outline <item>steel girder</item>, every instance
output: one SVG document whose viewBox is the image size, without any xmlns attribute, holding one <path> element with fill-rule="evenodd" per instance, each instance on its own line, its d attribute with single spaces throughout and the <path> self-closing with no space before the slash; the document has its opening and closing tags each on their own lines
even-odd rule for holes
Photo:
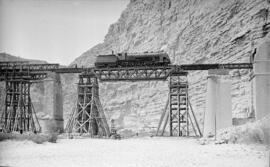
<svg viewBox="0 0 270 167">
<path fill-rule="evenodd" d="M 166 80 L 167 78 L 170 74 L 172 70 L 169 66 L 165 67 L 139 67 L 129 68 L 131 67 L 125 68 L 118 68 L 98 69 L 94 69 L 93 71 L 96 76 L 102 81 L 128 81 L 147 80 Z"/>
</svg>

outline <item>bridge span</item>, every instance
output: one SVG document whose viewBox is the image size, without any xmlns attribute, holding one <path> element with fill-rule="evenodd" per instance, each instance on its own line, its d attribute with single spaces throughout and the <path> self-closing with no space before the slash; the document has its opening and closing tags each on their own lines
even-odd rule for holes
<svg viewBox="0 0 270 167">
<path fill-rule="evenodd" d="M 46 78 L 47 72 L 66 73 L 80 73 L 84 75 L 94 74 L 96 77 L 102 81 L 119 81 L 142 80 L 166 80 L 170 75 L 174 75 L 181 74 L 186 71 L 198 70 L 221 69 L 252 69 L 253 67 L 252 63 L 239 63 L 217 64 L 185 64 L 179 65 L 157 66 L 152 66 L 130 67 L 108 68 L 98 68 L 92 67 L 88 68 L 80 67 L 62 67 L 58 64 L 28 64 L 25 62 L 0 62 L 0 79 L 2 81 L 11 79 L 13 77 L 22 77 L 29 78 L 29 80 L 38 80 Z"/>
<path fill-rule="evenodd" d="M 30 86 L 33 81 L 46 79 L 50 73 L 54 73 L 55 75 L 71 73 L 78 73 L 79 77 L 76 109 L 72 112 L 65 131 L 71 133 L 91 134 L 91 136 L 99 135 L 104 136 L 110 136 L 110 130 L 100 101 L 99 94 L 98 81 L 142 81 L 165 80 L 169 78 L 169 99 L 161 116 L 159 124 L 157 128 L 157 135 L 163 135 L 167 124 L 169 125 L 170 136 L 203 136 L 188 98 L 188 84 L 187 79 L 188 71 L 199 70 L 222 69 L 252 69 L 254 64 L 248 63 L 214 64 L 187 64 L 179 65 L 157 66 L 118 67 L 110 68 L 62 67 L 58 64 L 32 64 L 28 62 L 0 62 L 0 81 L 6 81 L 6 88 L 5 107 L 1 119 L 1 127 L 4 132 L 20 131 L 22 133 L 26 131 L 32 131 L 37 132 L 41 131 L 38 119 L 35 114 L 34 108 L 31 101 L 30 92 Z M 54 109 L 57 102 L 62 104 L 57 98 L 55 102 L 51 102 L 53 106 L 46 106 Z M 51 92 L 58 92 L 61 86 Z"/>
</svg>

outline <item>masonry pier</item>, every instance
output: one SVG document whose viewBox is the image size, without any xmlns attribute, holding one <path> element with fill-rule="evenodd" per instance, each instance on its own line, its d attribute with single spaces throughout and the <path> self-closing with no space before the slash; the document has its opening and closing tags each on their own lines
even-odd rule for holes
<svg viewBox="0 0 270 167">
<path fill-rule="evenodd" d="M 47 77 L 44 81 L 44 106 L 43 111 L 46 115 L 46 117 L 40 120 L 41 124 L 42 132 L 44 133 L 59 132 L 63 132 L 64 127 L 63 122 L 64 122 L 63 117 L 63 104 L 62 91 L 62 87 L 59 73 L 52 72 L 48 72 Z"/>
<path fill-rule="evenodd" d="M 257 50 L 254 61 L 254 76 L 253 80 L 254 84 L 254 98 L 255 105 L 254 103 L 255 109 L 255 115 L 256 119 L 260 119 L 264 117 L 270 113 L 270 41 L 266 42 L 264 42 Z"/>
<path fill-rule="evenodd" d="M 231 100 L 231 82 L 229 81 L 223 80 L 220 75 L 211 74 L 209 71 L 209 75 L 207 81 L 206 107 L 205 112 L 204 127 L 203 136 L 206 137 L 215 135 L 217 130 L 228 127 L 232 125 L 232 114 L 231 109 L 232 105 Z"/>
</svg>

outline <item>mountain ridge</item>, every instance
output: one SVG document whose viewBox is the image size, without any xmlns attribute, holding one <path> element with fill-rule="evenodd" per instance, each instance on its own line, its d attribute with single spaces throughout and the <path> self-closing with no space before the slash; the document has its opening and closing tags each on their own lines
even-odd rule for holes
<svg viewBox="0 0 270 167">
<path fill-rule="evenodd" d="M 0 62 L 9 61 L 25 61 L 38 64 L 46 64 L 49 63 L 43 60 L 29 59 L 28 59 L 16 56 L 3 52 L 1 52 L 0 55 Z"/>
</svg>

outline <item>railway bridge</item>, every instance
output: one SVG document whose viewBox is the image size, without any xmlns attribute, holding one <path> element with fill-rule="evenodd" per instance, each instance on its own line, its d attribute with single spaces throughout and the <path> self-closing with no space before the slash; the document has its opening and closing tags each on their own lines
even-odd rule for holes
<svg viewBox="0 0 270 167">
<path fill-rule="evenodd" d="M 98 81 L 104 82 L 127 81 L 136 81 L 169 80 L 169 98 L 161 117 L 157 130 L 157 135 L 163 135 L 167 124 L 169 125 L 169 132 L 170 136 L 202 136 L 202 133 L 191 105 L 188 96 L 188 85 L 187 76 L 189 71 L 196 70 L 227 69 L 248 69 L 253 70 L 255 85 L 255 98 L 257 98 L 255 109 L 260 118 L 264 115 L 269 104 L 261 104 L 267 102 L 263 99 L 269 97 L 269 67 L 270 56 L 269 44 L 265 44 L 260 48 L 254 62 L 250 63 L 211 64 L 192 64 L 144 67 L 106 68 L 93 68 L 60 67 L 59 64 L 30 64 L 27 62 L 0 62 L 0 81 L 6 82 L 5 105 L 2 113 L 0 125 L 3 132 L 9 132 L 18 131 L 21 133 L 32 131 L 36 133 L 41 131 L 39 121 L 36 115 L 31 101 L 30 90 L 30 86 L 36 81 L 47 79 L 48 75 L 58 76 L 65 73 L 79 73 L 77 95 L 76 108 L 71 114 L 66 127 L 66 132 L 71 133 L 89 134 L 92 136 L 110 136 L 110 131 L 99 97 L 99 92 Z M 52 98 L 51 103 L 54 106 L 49 106 L 55 114 L 55 119 L 63 122 L 63 116 L 57 114 L 62 108 L 54 107 L 62 104 L 59 100 L 62 95 L 57 89 L 62 87 L 56 87 L 54 91 L 56 95 Z M 261 91 L 263 89 L 268 91 Z"/>
</svg>

